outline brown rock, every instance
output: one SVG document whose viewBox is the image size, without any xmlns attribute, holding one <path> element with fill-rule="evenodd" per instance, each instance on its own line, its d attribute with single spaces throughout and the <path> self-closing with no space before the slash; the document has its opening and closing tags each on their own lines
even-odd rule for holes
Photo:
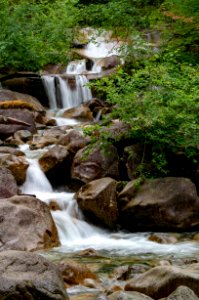
<svg viewBox="0 0 199 300">
<path fill-rule="evenodd" d="M 56 266 L 43 257 L 39 255 L 28 252 L 22 251 L 10 251 L 0 252 L 0 298 L 3 299 L 20 299 L 18 300 L 26 299 L 37 300 L 41 299 L 50 300 L 67 300 L 69 299 L 66 293 L 62 279 L 60 274 Z"/>
<path fill-rule="evenodd" d="M 151 234 L 148 238 L 148 240 L 161 244 L 173 244 L 178 242 L 178 240 L 175 236 L 170 234 L 171 235 L 164 233 L 153 233 L 155 234 Z"/>
<path fill-rule="evenodd" d="M 0 167 L 0 199 L 4 198 L 8 198 L 13 196 L 17 194 L 18 194 L 18 189 L 16 181 L 14 177 L 11 172 L 11 171 L 4 167 Z"/>
<path fill-rule="evenodd" d="M 172 293 L 167 297 L 166 296 L 165 300 L 197 300 L 199 299 L 195 293 L 189 288 L 186 286 L 182 286 L 184 285 L 180 286 Z"/>
<path fill-rule="evenodd" d="M 61 270 L 62 276 L 64 281 L 67 286 L 82 284 L 86 278 L 97 280 L 97 276 L 93 273 L 90 270 L 86 265 L 82 265 L 73 261 L 63 261 L 58 265 L 60 272 Z"/>
<path fill-rule="evenodd" d="M 101 150 L 99 146 L 97 146 L 93 149 L 90 150 L 88 146 L 84 148 L 79 150 L 76 154 L 74 158 L 71 171 L 71 175 L 73 179 L 77 179 L 83 181 L 81 182 L 87 183 L 93 180 L 104 177 L 111 177 L 115 179 L 119 179 L 119 172 L 118 168 L 119 162 L 117 151 L 114 146 L 111 145 Z"/>
<path fill-rule="evenodd" d="M 121 209 L 121 224 L 126 228 L 132 231 L 139 230 L 176 230 L 193 228 L 199 225 L 199 200 L 195 186 L 188 178 L 179 178 L 170 177 L 166 178 L 162 178 L 150 180 L 146 180 L 145 182 L 138 185 L 134 185 L 134 181 L 130 182 L 122 192 L 120 193 L 118 202 Z"/>
<path fill-rule="evenodd" d="M 33 111 L 39 112 L 43 114 L 45 114 L 45 110 L 42 105 L 41 105 L 37 99 L 29 95 L 15 92 L 8 90 L 2 89 L 4 90 L 0 90 L 0 109 L 27 109 Z"/>
<path fill-rule="evenodd" d="M 183 285 L 187 286 L 195 292 L 198 297 L 199 293 L 199 264 L 194 264 L 192 265 L 186 265 L 186 267 L 162 266 L 153 268 L 138 277 L 131 280 L 125 285 L 125 290 L 130 291 L 136 291 L 147 295 L 155 299 L 159 299 L 165 297 L 169 295 L 180 286 Z"/>
<path fill-rule="evenodd" d="M 26 172 L 29 165 L 29 164 L 26 159 L 22 156 L 18 156 L 7 154 L 0 154 L 0 164 L 10 170 L 16 181 L 18 185 L 22 185 L 25 181 L 26 177 Z"/>
<path fill-rule="evenodd" d="M 88 107 L 84 105 L 80 105 L 80 106 L 68 109 L 64 111 L 62 117 L 66 118 L 70 118 L 78 120 L 82 122 L 88 122 L 93 120 L 93 116 L 91 111 L 90 111 L 89 107 Z"/>
<path fill-rule="evenodd" d="M 32 196 L 21 195 L 15 196 L 5 199 L 1 199 L 0 204 L 0 219 L 1 223 L 0 230 L 0 234 L 1 238 L 0 243 L 0 247 L 1 251 L 6 250 L 15 250 L 32 251 L 41 249 L 45 249 L 59 245 L 58 239 L 57 232 L 56 228 L 48 207 L 45 203 Z"/>
<path fill-rule="evenodd" d="M 152 298 L 148 297 L 148 296 L 141 293 L 135 292 L 119 291 L 114 293 L 109 296 L 108 295 L 108 300 L 152 300 Z"/>
<path fill-rule="evenodd" d="M 90 139 L 83 136 L 83 134 L 76 130 L 72 129 L 73 130 L 69 130 L 66 134 L 62 135 L 61 136 L 57 142 L 60 145 L 67 146 L 68 150 L 73 153 L 75 153 L 80 149 L 86 146 L 90 140 Z"/>
<path fill-rule="evenodd" d="M 70 173 L 72 162 L 71 154 L 69 152 L 66 146 L 56 145 L 55 146 L 51 148 L 39 159 L 39 163 L 41 167 L 41 168 L 46 174 L 46 175 L 52 184 L 57 184 L 59 185 L 67 183 L 70 178 Z"/>
<path fill-rule="evenodd" d="M 117 182 L 110 178 L 106 177 L 106 178 L 99 179 L 91 182 L 81 187 L 81 188 L 77 194 L 76 197 L 78 204 L 87 217 L 93 220 L 97 220 L 106 225 L 112 227 L 115 225 L 118 215 L 116 196 L 116 188 Z"/>
<path fill-rule="evenodd" d="M 3 123 L 0 123 L 0 138 L 2 139 L 6 139 L 6 138 L 11 136 L 16 132 L 20 130 L 27 130 L 31 132 L 31 133 L 35 133 L 36 131 L 35 122 L 33 114 L 29 110 L 25 109 L 17 109 L 14 108 L 10 109 L 0 109 L 0 115 L 2 115 L 7 118 L 8 121 L 7 124 Z M 11 118 L 16 120 L 16 121 L 16 122 L 10 122 Z M 17 120 L 19 120 L 19 122 L 18 123 Z"/>
</svg>

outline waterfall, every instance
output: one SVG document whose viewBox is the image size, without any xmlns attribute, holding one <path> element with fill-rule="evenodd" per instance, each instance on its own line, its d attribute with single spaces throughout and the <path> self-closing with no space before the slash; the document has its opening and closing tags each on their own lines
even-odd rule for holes
<svg viewBox="0 0 199 300">
<path fill-rule="evenodd" d="M 69 84 L 67 79 L 63 79 L 61 76 L 57 75 L 47 75 L 42 76 L 43 84 L 49 100 L 49 103 L 50 109 L 66 108 L 68 109 L 74 107 L 76 107 L 85 102 L 92 99 L 92 94 L 90 89 L 86 85 L 88 82 L 86 76 L 78 74 L 79 75 L 74 75 L 75 88 L 71 88 Z"/>
<path fill-rule="evenodd" d="M 53 211 L 51 212 L 57 228 L 61 246 L 57 251 L 64 252 L 72 252 L 88 248 L 94 248 L 99 251 L 103 249 L 113 254 L 122 255 L 126 255 L 140 253 L 157 253 L 155 254 L 170 253 L 188 254 L 191 252 L 197 251 L 195 244 L 188 243 L 166 244 L 158 244 L 148 240 L 148 233 L 133 233 L 121 232 L 114 233 L 100 228 L 86 222 L 81 212 L 78 208 L 77 202 L 74 198 L 74 193 L 59 191 L 54 191 L 53 188 L 43 172 L 40 168 L 38 161 L 38 157 L 46 150 L 30 150 L 26 147 L 21 146 L 20 149 L 26 154 L 29 164 L 25 183 L 20 187 L 22 192 L 26 194 L 34 194 L 39 199 L 49 205 L 51 201 L 58 203 L 59 210 Z"/>
<path fill-rule="evenodd" d="M 48 75 L 44 75 L 43 77 L 42 75 L 42 79 L 45 91 L 46 91 L 47 96 L 49 100 L 49 107 L 52 109 L 56 109 L 57 107 L 56 95 L 55 84 L 55 77 L 53 76 Z"/>
</svg>

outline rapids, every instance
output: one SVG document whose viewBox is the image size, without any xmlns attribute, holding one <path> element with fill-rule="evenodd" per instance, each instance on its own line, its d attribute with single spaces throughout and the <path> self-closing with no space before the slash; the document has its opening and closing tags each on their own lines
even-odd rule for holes
<svg viewBox="0 0 199 300">
<path fill-rule="evenodd" d="M 52 201 L 56 202 L 60 210 L 52 211 L 52 215 L 56 224 L 61 245 L 56 251 L 62 253 L 70 253 L 88 248 L 93 248 L 100 251 L 105 251 L 112 255 L 124 256 L 154 254 L 162 256 L 162 255 L 171 254 L 181 257 L 198 252 L 199 252 L 199 248 L 198 243 L 189 241 L 185 239 L 175 244 L 159 244 L 148 240 L 150 233 L 132 233 L 120 231 L 116 232 L 112 232 L 108 230 L 97 227 L 87 222 L 79 209 L 74 197 L 74 193 L 64 191 L 63 189 L 58 190 L 54 190 L 50 183 L 42 171 L 39 166 L 38 159 L 47 149 L 33 150 L 31 151 L 27 145 L 25 146 L 21 146 L 20 149 L 25 152 L 27 158 L 30 165 L 27 171 L 26 182 L 20 187 L 23 194 L 34 194 L 41 200 L 48 204 Z"/>
</svg>

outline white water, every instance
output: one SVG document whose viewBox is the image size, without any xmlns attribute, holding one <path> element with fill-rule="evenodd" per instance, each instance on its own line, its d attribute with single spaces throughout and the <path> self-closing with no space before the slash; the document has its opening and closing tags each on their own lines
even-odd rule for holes
<svg viewBox="0 0 199 300">
<path fill-rule="evenodd" d="M 34 194 L 41 200 L 48 204 L 53 200 L 57 203 L 61 210 L 53 211 L 51 212 L 56 224 L 61 245 L 57 250 L 61 252 L 73 252 L 78 250 L 82 250 L 86 248 L 93 248 L 97 250 L 106 250 L 113 254 L 121 255 L 144 254 L 150 253 L 159 254 L 173 254 L 177 253 L 178 256 L 189 255 L 199 251 L 198 247 L 198 243 L 188 242 L 181 242 L 174 244 L 160 244 L 147 240 L 149 233 L 131 233 L 119 232 L 115 233 L 99 228 L 88 223 L 83 218 L 82 214 L 79 210 L 73 193 L 54 191 L 51 185 L 45 175 L 41 170 L 38 163 L 38 157 L 47 150 L 45 149 L 33 151 L 30 151 L 27 146 L 24 146 L 20 149 L 25 152 L 30 164 L 29 169 L 28 167 L 26 182 L 21 187 L 22 193 Z"/>
<path fill-rule="evenodd" d="M 86 85 L 88 82 L 86 76 L 82 75 L 74 75 L 75 87 L 72 89 L 70 86 L 67 79 L 64 79 L 58 75 L 54 75 L 48 76 L 50 75 L 43 75 L 42 78 L 45 90 L 49 100 L 49 105 L 50 109 L 58 109 L 56 89 L 59 89 L 58 93 L 60 96 L 61 103 L 61 108 L 65 108 L 68 109 L 74 107 L 76 107 L 85 102 L 92 99 L 92 94 L 90 89 Z M 55 77 L 58 81 L 58 85 L 56 88 L 55 82 Z"/>
</svg>

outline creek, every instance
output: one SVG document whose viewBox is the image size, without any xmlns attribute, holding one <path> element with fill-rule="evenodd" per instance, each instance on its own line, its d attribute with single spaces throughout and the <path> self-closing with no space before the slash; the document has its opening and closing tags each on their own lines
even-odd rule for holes
<svg viewBox="0 0 199 300">
<path fill-rule="evenodd" d="M 39 167 L 38 158 L 48 150 L 48 147 L 37 150 L 30 150 L 28 145 L 24 145 L 19 147 L 26 155 L 29 165 L 27 172 L 26 181 L 21 187 L 21 191 L 26 194 L 33 194 L 43 201 L 48 204 L 53 201 L 57 204 L 60 209 L 51 212 L 57 228 L 61 246 L 45 252 L 42 254 L 54 261 L 58 261 L 65 257 L 73 258 L 78 261 L 84 262 L 83 258 L 78 258 L 77 252 L 93 247 L 103 257 L 96 259 L 94 263 L 92 258 L 86 260 L 86 264 L 101 263 L 101 273 L 110 272 L 115 266 L 124 265 L 137 262 L 148 262 L 165 259 L 176 262 L 178 265 L 178 260 L 187 258 L 196 257 L 199 253 L 199 243 L 191 240 L 189 234 L 172 233 L 178 238 L 176 243 L 161 244 L 149 240 L 151 232 L 139 233 L 131 233 L 122 231 L 112 232 L 109 230 L 101 228 L 87 222 L 79 209 L 75 199 L 74 194 L 64 187 L 55 190 Z M 89 43 L 85 49 L 81 49 L 81 53 L 93 60 L 92 69 L 86 70 L 86 60 L 71 62 L 66 69 L 66 78 L 62 76 L 53 74 L 43 76 L 43 81 L 49 100 L 50 110 L 57 122 L 57 125 L 70 124 L 76 124 L 76 120 L 69 120 L 61 117 L 63 109 L 74 107 L 91 99 L 92 94 L 89 88 L 85 85 L 88 81 L 86 75 L 88 73 L 99 73 L 102 69 L 100 65 L 102 58 L 116 54 L 115 45 L 112 41 L 109 45 L 101 40 L 98 46 L 94 43 Z M 75 82 L 75 87 L 72 88 L 68 82 L 71 75 Z M 69 294 L 82 292 L 83 288 L 79 290 L 69 289 Z M 57 97 L 58 93 L 61 96 Z"/>
</svg>

